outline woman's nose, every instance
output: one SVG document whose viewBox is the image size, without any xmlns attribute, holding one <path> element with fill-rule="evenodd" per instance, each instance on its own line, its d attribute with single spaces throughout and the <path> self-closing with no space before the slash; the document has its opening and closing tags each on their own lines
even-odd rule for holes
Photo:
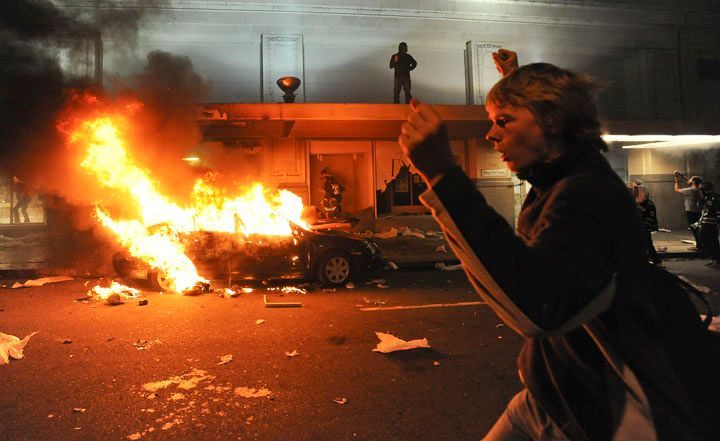
<svg viewBox="0 0 720 441">
<path fill-rule="evenodd" d="M 486 140 L 489 141 L 495 142 L 499 141 L 499 139 L 496 134 L 495 128 L 494 124 L 487 133 L 485 137 Z"/>
</svg>

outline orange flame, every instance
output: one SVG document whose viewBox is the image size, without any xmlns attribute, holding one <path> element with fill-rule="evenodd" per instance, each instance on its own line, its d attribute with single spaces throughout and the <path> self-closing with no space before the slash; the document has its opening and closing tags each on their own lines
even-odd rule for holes
<svg viewBox="0 0 720 441">
<path fill-rule="evenodd" d="M 189 206 L 181 206 L 160 193 L 151 173 L 139 166 L 128 152 L 123 133 L 132 121 L 121 115 L 103 115 L 81 120 L 69 131 L 69 144 L 84 149 L 84 158 L 80 165 L 85 172 L 95 177 L 101 186 L 125 196 L 135 207 L 138 214 L 136 219 L 115 220 L 102 205 L 102 201 L 96 205 L 96 214 L 101 223 L 115 234 L 119 243 L 134 256 L 163 271 L 178 292 L 189 289 L 198 281 L 204 281 L 189 258 L 185 255 L 184 248 L 176 233 L 186 233 L 196 231 L 214 231 L 236 233 L 240 239 L 251 235 L 286 236 L 291 234 L 290 221 L 308 229 L 301 217 L 303 206 L 301 198 L 285 189 L 273 194 L 260 183 L 253 183 L 248 190 L 237 188 L 239 196 L 228 195 L 226 191 L 213 187 L 207 180 L 197 179 L 193 189 Z M 168 228 L 148 228 L 159 224 L 167 225 Z"/>
</svg>

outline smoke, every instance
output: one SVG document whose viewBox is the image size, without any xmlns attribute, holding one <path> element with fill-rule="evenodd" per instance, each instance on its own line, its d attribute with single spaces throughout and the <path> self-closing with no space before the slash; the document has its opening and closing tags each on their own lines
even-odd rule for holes
<svg viewBox="0 0 720 441">
<path fill-rule="evenodd" d="M 127 78 L 115 78 L 112 91 L 105 90 L 95 82 L 96 45 L 112 40 L 114 55 L 126 50 L 134 54 L 140 22 L 147 14 L 162 10 L 163 4 L 155 0 L 152 11 L 142 9 L 137 2 L 130 8 L 121 1 L 95 1 L 92 6 L 77 7 L 73 1 L 53 2 L 46 0 L 6 0 L 0 10 L 0 174 L 7 179 L 15 175 L 22 176 L 27 184 L 47 196 L 49 227 L 52 220 L 60 229 L 91 230 L 93 222 L 87 208 L 107 192 L 81 173 L 79 166 L 79 154 L 68 149 L 63 134 L 58 131 L 58 123 L 72 98 L 84 95 L 78 91 L 90 92 L 104 102 L 117 106 L 133 101 L 140 103 L 136 118 L 139 122 L 128 135 L 133 151 L 150 170 L 156 170 L 159 182 L 166 173 L 165 187 L 180 191 L 178 182 L 192 182 L 176 170 L 187 166 L 181 163 L 182 151 L 197 142 L 200 136 L 194 121 L 193 104 L 202 101 L 210 87 L 194 70 L 190 59 L 159 51 L 149 53 L 145 69 Z"/>
</svg>

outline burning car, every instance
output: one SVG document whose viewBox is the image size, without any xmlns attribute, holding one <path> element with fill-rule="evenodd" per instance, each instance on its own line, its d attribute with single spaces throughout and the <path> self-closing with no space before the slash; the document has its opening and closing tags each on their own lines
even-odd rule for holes
<svg viewBox="0 0 720 441">
<path fill-rule="evenodd" d="M 313 231 L 292 223 L 290 236 L 277 237 L 258 235 L 243 236 L 235 233 L 212 231 L 196 231 L 188 233 L 177 233 L 178 240 L 185 246 L 185 253 L 196 267 L 199 275 L 207 280 L 223 280 L 230 284 L 245 280 L 273 280 L 282 279 L 318 281 L 326 286 L 340 286 L 352 281 L 360 281 L 382 264 L 381 254 L 376 243 L 369 239 L 358 238 L 345 233 Z M 172 292 L 173 286 L 164 271 L 152 267 L 143 260 L 133 257 L 126 250 L 113 255 L 113 267 L 117 274 L 127 278 L 148 280 L 153 288 Z"/>
</svg>

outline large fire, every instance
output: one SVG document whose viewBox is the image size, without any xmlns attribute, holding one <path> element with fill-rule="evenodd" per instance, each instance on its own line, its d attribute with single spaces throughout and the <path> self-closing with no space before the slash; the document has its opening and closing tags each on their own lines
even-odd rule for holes
<svg viewBox="0 0 720 441">
<path fill-rule="evenodd" d="M 151 173 L 135 161 L 126 145 L 124 129 L 133 119 L 123 114 L 93 115 L 89 117 L 77 119 L 67 129 L 70 146 L 83 151 L 83 158 L 80 165 L 85 172 L 94 177 L 101 186 L 124 195 L 130 205 L 135 205 L 137 214 L 135 219 L 114 219 L 100 200 L 96 205 L 96 214 L 101 223 L 115 234 L 119 243 L 134 256 L 163 271 L 172 284 L 175 291 L 181 292 L 190 289 L 198 282 L 204 282 L 186 253 L 176 233 L 187 233 L 197 231 L 211 231 L 235 233 L 241 238 L 252 235 L 287 236 L 292 233 L 289 221 L 307 227 L 301 217 L 303 206 L 301 198 L 286 190 L 272 192 L 259 183 L 254 183 L 248 188 L 239 188 L 234 195 L 224 189 L 214 187 L 206 178 L 195 181 L 189 205 L 182 206 L 160 193 Z"/>
</svg>

